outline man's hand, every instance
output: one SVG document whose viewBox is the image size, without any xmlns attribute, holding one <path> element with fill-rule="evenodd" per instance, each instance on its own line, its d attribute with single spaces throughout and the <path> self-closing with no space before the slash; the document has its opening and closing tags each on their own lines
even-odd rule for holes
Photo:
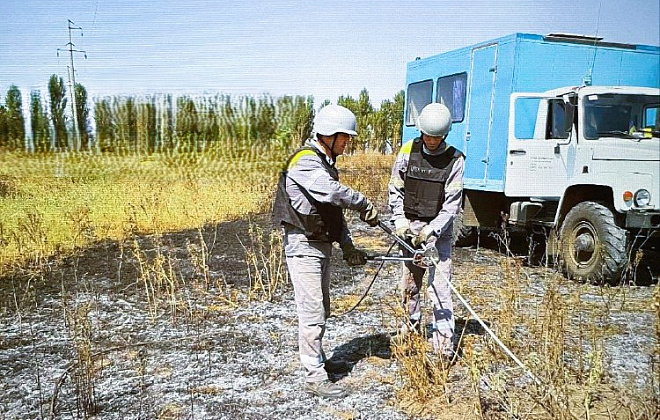
<svg viewBox="0 0 660 420">
<path fill-rule="evenodd" d="M 362 211 L 360 213 L 360 219 L 365 222 L 371 227 L 374 227 L 378 225 L 378 212 L 374 205 L 369 201 L 368 202 L 367 207 Z"/>
<path fill-rule="evenodd" d="M 412 234 L 410 230 L 410 221 L 406 218 L 398 218 L 400 219 L 395 219 L 394 224 L 395 228 L 394 235 L 403 240 L 407 240 Z"/>
<path fill-rule="evenodd" d="M 365 265 L 367 261 L 367 256 L 366 252 L 358 249 L 351 243 L 347 243 L 341 246 L 343 254 L 343 259 L 346 260 L 349 266 L 358 266 Z"/>
<path fill-rule="evenodd" d="M 411 242 L 414 248 L 419 248 L 422 244 L 427 245 L 431 238 L 435 239 L 435 233 L 433 229 L 429 225 L 425 225 L 417 235 L 412 238 Z"/>
</svg>

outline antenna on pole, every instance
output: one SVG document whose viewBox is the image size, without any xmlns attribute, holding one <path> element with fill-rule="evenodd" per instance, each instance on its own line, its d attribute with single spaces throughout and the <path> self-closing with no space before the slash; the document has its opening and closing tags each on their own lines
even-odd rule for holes
<svg viewBox="0 0 660 420">
<path fill-rule="evenodd" d="M 602 4 L 602 0 L 600 0 L 599 5 L 596 25 L 596 29 L 594 38 L 593 49 L 593 54 L 586 76 L 584 77 L 583 84 L 586 86 L 590 86 L 592 83 L 592 77 L 593 69 L 595 65 L 596 57 L 598 46 L 598 40 L 599 40 L 598 36 L 600 24 Z"/>
<path fill-rule="evenodd" d="M 68 23 L 69 40 L 66 51 L 69 51 L 70 61 L 70 66 L 67 66 L 68 70 L 69 83 L 72 107 L 74 138 L 74 150 L 80 150 L 81 138 L 78 117 L 78 113 L 75 89 L 76 84 L 75 77 L 75 71 L 73 53 L 75 52 L 84 54 L 85 60 L 87 57 L 86 51 L 75 49 L 75 45 L 72 41 L 72 30 L 81 30 L 81 36 L 83 36 L 82 28 L 77 26 L 69 18 Z M 57 49 L 59 56 L 59 51 L 65 51 L 65 49 Z"/>
</svg>

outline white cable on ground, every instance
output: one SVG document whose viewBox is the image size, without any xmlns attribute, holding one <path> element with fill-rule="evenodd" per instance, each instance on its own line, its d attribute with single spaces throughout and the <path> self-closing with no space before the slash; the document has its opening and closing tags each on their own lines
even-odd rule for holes
<svg viewBox="0 0 660 420">
<path fill-rule="evenodd" d="M 477 314 L 470 305 L 456 289 L 452 283 L 452 282 L 447 279 L 446 276 L 442 276 L 444 281 L 447 283 L 451 290 L 458 298 L 463 305 L 469 312 L 479 323 L 503 351 L 531 378 L 535 381 L 537 385 L 542 386 L 542 382 L 532 373 L 530 369 L 525 366 L 485 323 Z M 430 257 L 430 260 L 436 268 L 436 274 L 440 274 L 441 272 L 438 267 L 438 260 Z"/>
<path fill-rule="evenodd" d="M 458 298 L 464 306 L 479 323 L 504 352 L 531 378 L 534 380 L 537 385 L 542 386 L 543 385 L 539 378 L 534 375 L 529 368 L 528 368 L 520 361 L 485 323 L 476 313 L 469 304 L 456 289 L 451 282 L 444 276 L 442 276 L 444 281 L 447 283 L 451 290 Z M 403 240 L 397 237 L 393 232 L 390 227 L 386 225 L 383 221 L 379 221 L 378 226 L 385 231 L 388 235 L 392 236 L 395 240 L 397 242 L 414 255 L 416 251 L 407 243 Z M 438 275 L 442 272 L 438 268 L 438 257 L 436 252 L 434 256 L 424 255 L 424 260 L 430 261 L 435 267 Z M 422 246 L 422 251 L 426 254 L 427 249 L 426 246 Z"/>
</svg>

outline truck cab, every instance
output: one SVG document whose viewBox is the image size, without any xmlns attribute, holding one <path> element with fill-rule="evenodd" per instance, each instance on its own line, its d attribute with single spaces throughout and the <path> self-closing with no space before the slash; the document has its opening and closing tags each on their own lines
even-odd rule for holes
<svg viewBox="0 0 660 420">
<path fill-rule="evenodd" d="M 542 93 L 516 93 L 511 95 L 506 174 L 504 192 L 508 199 L 507 225 L 531 229 L 548 228 L 558 236 L 550 250 L 561 258 L 568 274 L 574 278 L 618 280 L 629 262 L 630 250 L 636 240 L 641 243 L 660 228 L 660 89 L 623 86 L 585 86 L 556 89 Z"/>
</svg>

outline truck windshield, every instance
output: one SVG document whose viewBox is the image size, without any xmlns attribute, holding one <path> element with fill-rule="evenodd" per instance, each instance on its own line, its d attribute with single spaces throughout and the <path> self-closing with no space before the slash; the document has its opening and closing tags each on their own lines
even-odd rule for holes
<svg viewBox="0 0 660 420">
<path fill-rule="evenodd" d="M 584 107 L 583 130 L 584 138 L 592 140 L 605 137 L 641 138 L 660 137 L 660 115 L 658 111 L 660 104 L 660 97 L 651 95 L 615 94 L 592 94 L 586 96 L 583 101 Z"/>
</svg>

